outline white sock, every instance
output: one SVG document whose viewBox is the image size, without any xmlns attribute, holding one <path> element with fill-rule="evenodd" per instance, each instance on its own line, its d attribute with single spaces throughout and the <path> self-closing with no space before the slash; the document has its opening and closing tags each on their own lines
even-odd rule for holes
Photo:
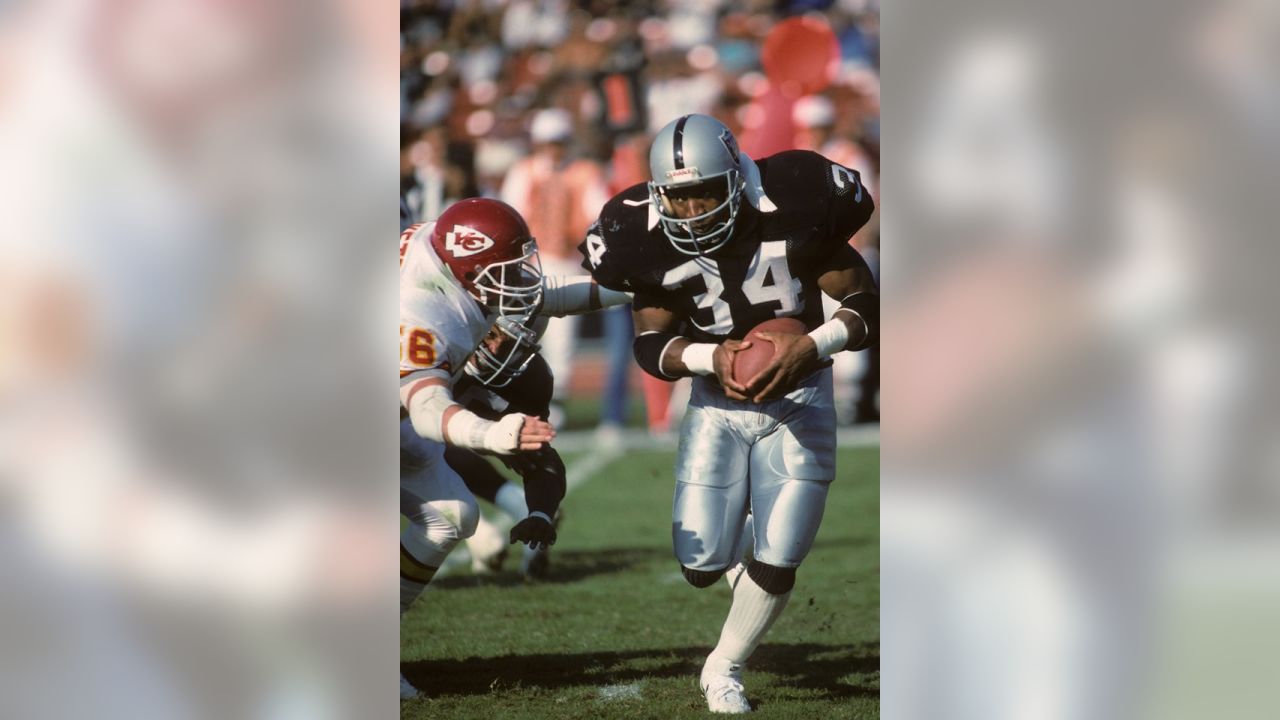
<svg viewBox="0 0 1280 720">
<path fill-rule="evenodd" d="M 525 495 L 521 486 L 511 482 L 507 482 L 502 485 L 496 493 L 495 504 L 504 512 L 517 522 L 524 519 L 528 514 L 528 510 Z"/>
<path fill-rule="evenodd" d="M 730 568 L 725 574 L 725 578 L 731 589 L 735 589 L 740 578 L 745 574 L 746 568 L 745 562 L 739 562 L 738 564 Z"/>
<path fill-rule="evenodd" d="M 717 657 L 734 664 L 744 664 L 756 648 L 787 604 L 791 594 L 773 595 L 760 588 L 747 572 L 743 572 L 736 582 L 732 604 L 718 643 L 712 654 L 713 658 Z"/>
</svg>

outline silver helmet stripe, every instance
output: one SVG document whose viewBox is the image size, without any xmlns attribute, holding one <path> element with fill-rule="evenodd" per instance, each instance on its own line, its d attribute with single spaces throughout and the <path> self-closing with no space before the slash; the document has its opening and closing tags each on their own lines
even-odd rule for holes
<svg viewBox="0 0 1280 720">
<path fill-rule="evenodd" d="M 679 118 L 673 132 L 674 154 L 674 161 L 675 169 L 685 169 L 683 147 L 683 140 L 684 128 L 690 116 L 686 115 Z"/>
</svg>

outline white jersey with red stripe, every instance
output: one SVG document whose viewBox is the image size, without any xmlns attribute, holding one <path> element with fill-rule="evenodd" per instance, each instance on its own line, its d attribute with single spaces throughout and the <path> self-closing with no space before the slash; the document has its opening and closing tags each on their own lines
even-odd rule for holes
<svg viewBox="0 0 1280 720">
<path fill-rule="evenodd" d="M 400 299 L 400 377 L 424 371 L 441 378 L 454 379 L 463 371 L 466 361 L 492 326 L 494 318 L 457 282 L 436 255 L 429 240 L 434 223 L 430 222 L 409 227 L 401 236 L 400 245 L 401 262 L 399 295 Z"/>
</svg>

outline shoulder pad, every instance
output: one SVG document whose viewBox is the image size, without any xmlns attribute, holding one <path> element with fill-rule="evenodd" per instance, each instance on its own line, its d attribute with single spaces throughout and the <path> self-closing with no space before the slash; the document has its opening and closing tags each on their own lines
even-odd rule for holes
<svg viewBox="0 0 1280 720">
<path fill-rule="evenodd" d="M 648 275 L 663 262 L 670 247 L 658 227 L 657 214 L 653 211 L 645 182 L 639 183 L 616 195 L 607 202 L 579 248 L 583 258 L 582 265 L 601 286 L 618 291 L 634 291 L 646 285 Z"/>
<path fill-rule="evenodd" d="M 857 172 L 834 163 L 818 153 L 802 150 L 793 150 L 776 154 L 758 162 L 765 191 L 779 208 L 766 216 L 766 235 L 788 237 L 788 252 L 816 256 L 828 253 L 837 246 L 845 243 L 866 220 L 873 206 Z"/>
</svg>

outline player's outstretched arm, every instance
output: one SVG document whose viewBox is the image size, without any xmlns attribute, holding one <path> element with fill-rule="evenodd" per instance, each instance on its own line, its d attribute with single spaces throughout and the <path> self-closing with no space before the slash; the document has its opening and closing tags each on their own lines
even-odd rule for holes
<svg viewBox="0 0 1280 720">
<path fill-rule="evenodd" d="M 851 246 L 844 245 L 831 256 L 818 278 L 818 284 L 824 293 L 842 302 L 830 320 L 806 335 L 791 335 L 764 331 L 756 334 L 775 345 L 774 359 L 747 383 L 746 391 L 756 403 L 779 397 L 794 388 L 796 384 L 816 368 L 817 364 L 836 353 L 845 350 L 857 350 L 872 346 L 878 339 L 878 293 L 872 274 L 861 257 Z"/>
<path fill-rule="evenodd" d="M 736 353 L 751 346 L 751 341 L 726 340 L 719 344 L 697 343 L 676 333 L 679 327 L 679 321 L 676 315 L 663 307 L 651 305 L 640 298 L 633 313 L 637 336 L 633 348 L 637 363 L 650 375 L 668 381 L 695 375 L 715 375 L 725 390 L 727 397 L 736 400 L 746 400 L 745 388 L 732 378 L 732 361 Z"/>
<path fill-rule="evenodd" d="M 559 275 L 544 275 L 544 294 L 543 305 L 538 314 L 554 317 L 583 314 L 631 302 L 632 298 L 629 293 L 612 290 L 599 285 L 591 276 L 586 274 L 565 276 Z"/>
<path fill-rule="evenodd" d="M 414 373 L 403 378 L 401 386 L 401 401 L 417 433 L 428 439 L 470 449 L 503 455 L 524 451 L 538 450 L 553 439 L 555 434 L 550 424 L 538 418 L 516 413 L 505 415 L 496 422 L 485 420 L 453 401 L 449 380 L 427 371 Z"/>
</svg>

